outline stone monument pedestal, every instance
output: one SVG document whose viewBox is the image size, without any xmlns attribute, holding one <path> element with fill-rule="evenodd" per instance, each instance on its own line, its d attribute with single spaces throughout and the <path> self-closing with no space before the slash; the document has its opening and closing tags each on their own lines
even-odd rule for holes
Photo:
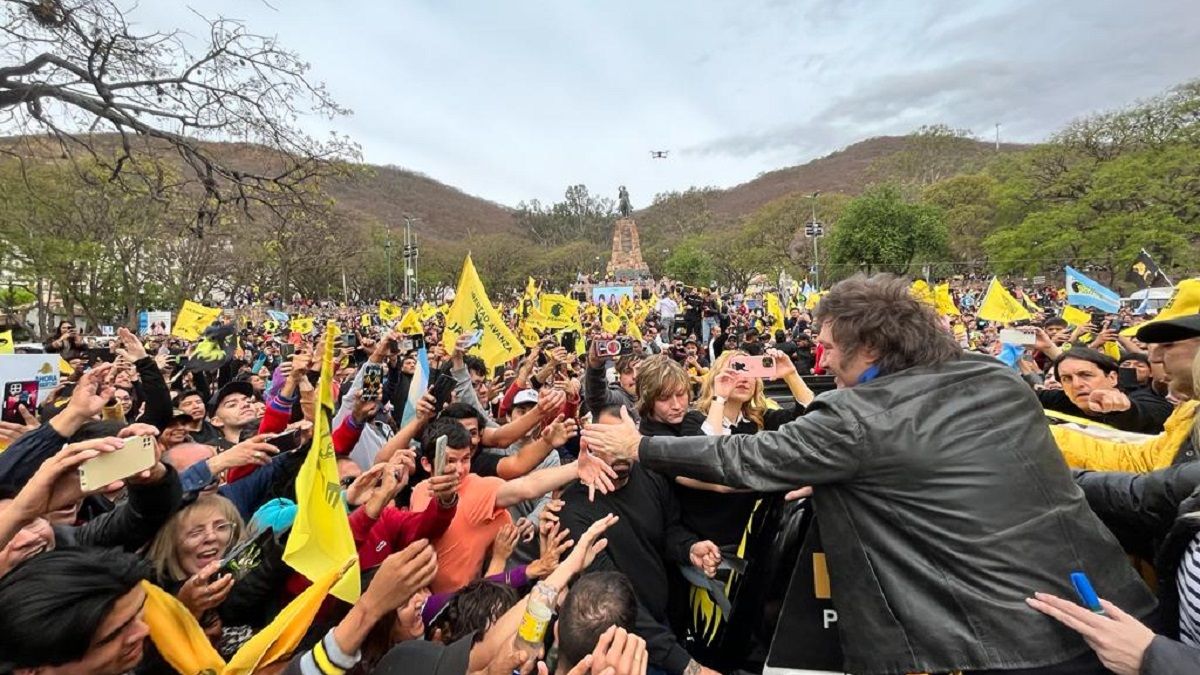
<svg viewBox="0 0 1200 675">
<path fill-rule="evenodd" d="M 611 256 L 606 271 L 608 277 L 618 281 L 636 281 L 650 278 L 650 272 L 648 266 L 642 258 L 639 237 L 635 221 L 631 218 L 626 217 L 617 220 L 614 227 Z"/>
</svg>

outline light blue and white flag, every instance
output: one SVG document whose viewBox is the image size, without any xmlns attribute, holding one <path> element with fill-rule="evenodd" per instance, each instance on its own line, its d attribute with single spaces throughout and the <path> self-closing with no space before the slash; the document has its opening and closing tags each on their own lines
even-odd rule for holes
<svg viewBox="0 0 1200 675">
<path fill-rule="evenodd" d="M 1068 304 L 1077 307 L 1091 307 L 1109 313 L 1117 313 L 1120 308 L 1120 297 L 1117 293 L 1093 280 L 1072 267 L 1066 266 L 1066 287 Z"/>
<path fill-rule="evenodd" d="M 402 427 L 408 424 L 416 415 L 416 405 L 425 394 L 429 384 L 430 367 L 426 348 L 422 346 L 416 353 L 417 366 L 412 377 L 400 424 Z"/>
</svg>

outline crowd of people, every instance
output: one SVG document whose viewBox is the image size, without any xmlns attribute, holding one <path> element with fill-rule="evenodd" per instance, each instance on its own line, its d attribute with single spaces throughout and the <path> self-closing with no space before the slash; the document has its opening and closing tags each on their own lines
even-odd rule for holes
<svg viewBox="0 0 1200 675">
<path fill-rule="evenodd" d="M 723 291 L 662 282 L 638 297 L 581 303 L 576 326 L 524 331 L 530 310 L 518 291 L 497 312 L 526 344 L 525 355 L 490 367 L 478 354 L 478 334 L 448 339 L 447 305 L 396 303 L 409 321 L 384 320 L 364 307 L 305 301 L 302 312 L 319 320 L 304 334 L 266 315 L 302 307 L 253 297 L 197 340 L 119 329 L 110 348 L 96 348 L 65 320 L 45 342 L 72 374 L 21 421 L 0 425 L 0 673 L 182 673 L 180 652 L 211 650 L 227 661 L 252 644 L 313 582 L 283 561 L 298 511 L 297 476 L 308 458 L 323 394 L 335 401 L 329 428 L 363 591 L 353 604 L 329 596 L 286 653 L 276 653 L 255 672 L 317 673 L 664 673 L 761 672 L 773 652 L 776 667 L 807 668 L 804 662 L 780 663 L 771 630 L 801 608 L 787 589 L 797 551 L 777 542 L 781 524 L 806 511 L 824 549 L 845 671 L 859 673 L 1200 673 L 1200 427 L 1195 424 L 1200 366 L 1200 278 L 1180 283 L 1174 300 L 1158 314 L 1092 312 L 1076 324 L 1061 318 L 1067 297 L 1052 288 L 1017 290 L 1034 318 L 1012 327 L 978 318 L 982 286 L 953 283 L 951 313 L 914 296 L 910 280 L 856 276 L 820 293 Z M 153 439 L 152 466 L 108 485 L 84 485 L 79 468 L 142 437 Z M 203 632 L 202 646 L 171 637 L 159 618 L 160 592 L 183 607 Z M 1077 603 L 1071 575 L 1084 572 L 1101 599 Z M 335 353 L 324 352 L 325 320 L 338 328 Z M 325 361 L 331 390 L 318 391 Z"/>
</svg>

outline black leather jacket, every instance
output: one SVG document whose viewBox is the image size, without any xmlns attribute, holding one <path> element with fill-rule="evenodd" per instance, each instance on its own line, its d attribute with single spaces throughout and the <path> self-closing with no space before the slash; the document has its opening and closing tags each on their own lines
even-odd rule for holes
<svg viewBox="0 0 1200 675">
<path fill-rule="evenodd" d="M 1153 611 L 1154 598 L 1132 569 L 1115 539 L 1090 510 L 1049 433 L 1036 397 L 1014 372 L 990 357 L 968 355 L 942 366 L 913 368 L 819 396 L 804 415 L 775 432 L 718 437 L 642 439 L 639 456 L 649 469 L 742 488 L 775 492 L 813 484 L 815 509 L 822 535 L 847 671 L 858 673 L 899 673 L 1028 668 L 1062 663 L 1089 649 L 1075 632 L 1029 608 L 1024 601 L 1036 589 L 1071 598 L 1070 572 L 1085 570 L 1100 594 L 1139 618 Z"/>
</svg>

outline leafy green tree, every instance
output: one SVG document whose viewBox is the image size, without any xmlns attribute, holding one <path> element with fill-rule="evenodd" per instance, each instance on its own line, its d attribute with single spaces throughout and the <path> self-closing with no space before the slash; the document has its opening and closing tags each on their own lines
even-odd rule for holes
<svg viewBox="0 0 1200 675">
<path fill-rule="evenodd" d="M 947 253 L 947 231 L 939 209 L 928 205 L 905 201 L 898 186 L 886 184 L 871 188 L 858 197 L 849 202 L 827 240 L 830 261 L 836 265 L 847 266 L 859 266 L 868 272 L 879 271 L 906 273 L 914 263 L 937 259 Z"/>
<path fill-rule="evenodd" d="M 665 272 L 669 277 L 693 286 L 707 286 L 713 282 L 716 277 L 716 270 L 711 253 L 705 249 L 703 239 L 694 237 L 681 241 L 674 247 L 665 263 Z"/>
<path fill-rule="evenodd" d="M 986 268 L 986 253 L 983 246 L 983 239 L 996 228 L 999 203 L 998 195 L 999 181 L 992 175 L 981 173 L 955 176 L 930 185 L 923 191 L 923 202 L 941 209 L 948 233 L 950 250 L 954 257 L 967 263 L 971 270 Z"/>
</svg>

